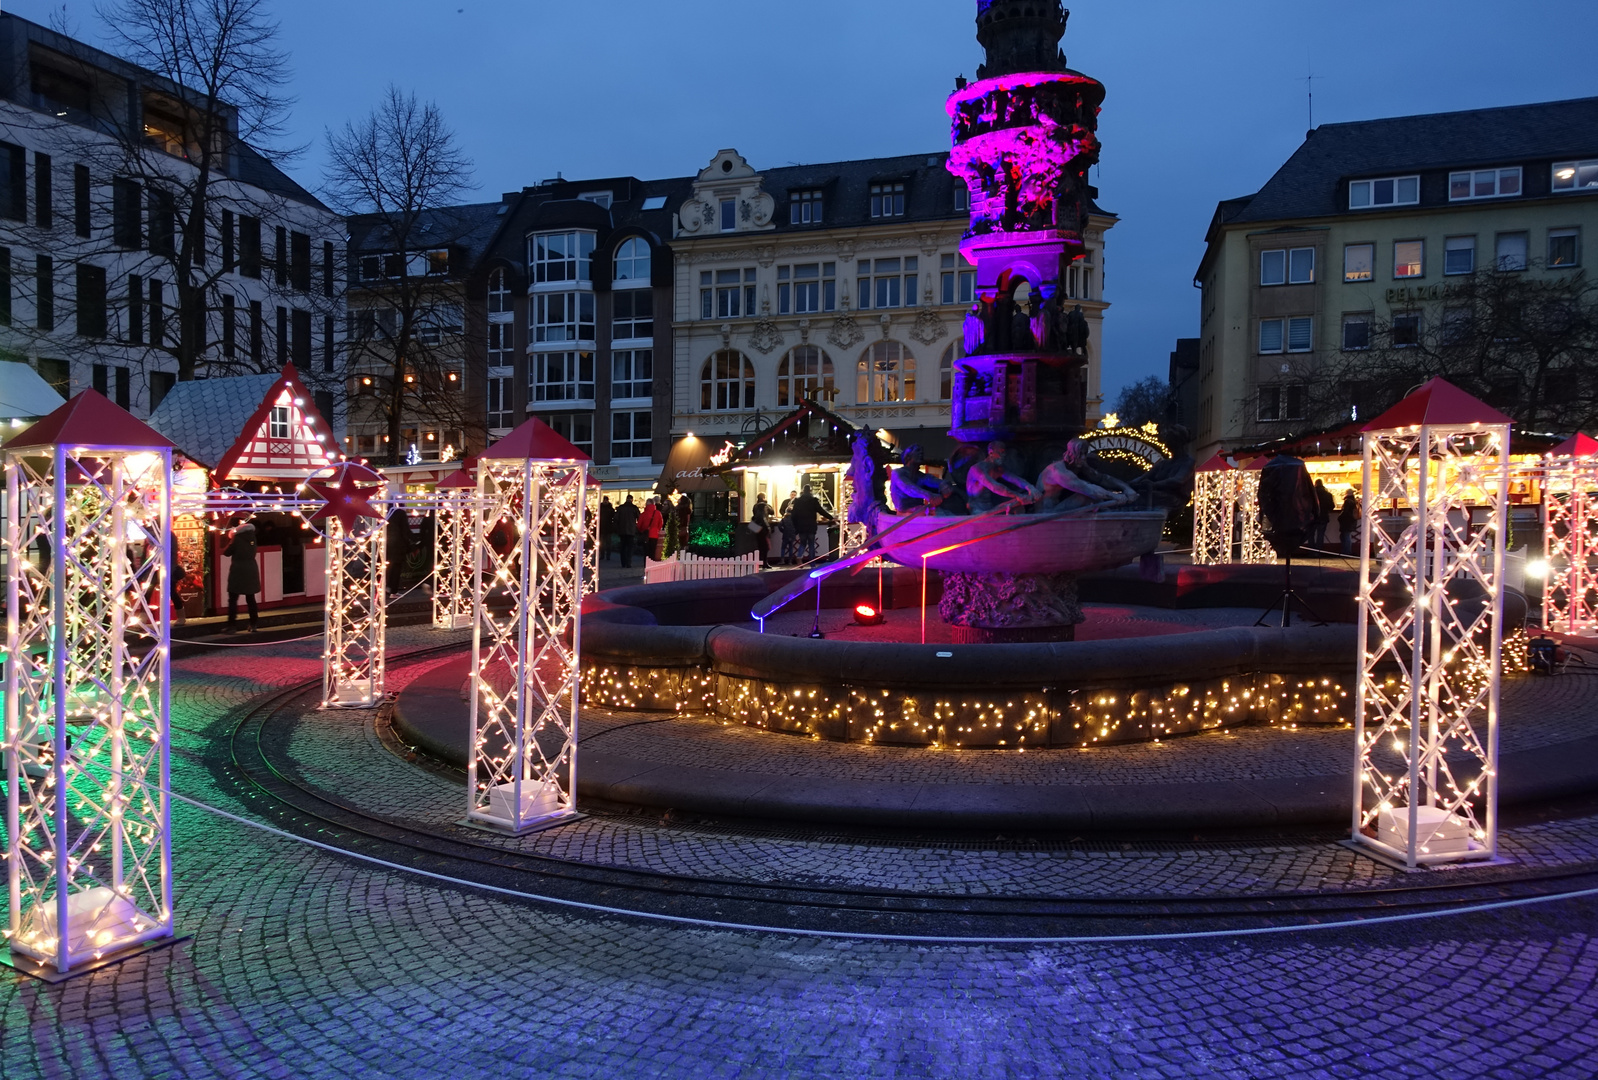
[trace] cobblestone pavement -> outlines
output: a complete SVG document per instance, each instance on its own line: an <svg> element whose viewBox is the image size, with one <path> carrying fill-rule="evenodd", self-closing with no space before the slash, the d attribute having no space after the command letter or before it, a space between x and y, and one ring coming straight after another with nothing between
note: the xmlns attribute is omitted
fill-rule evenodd
<svg viewBox="0 0 1598 1080"><path fill-rule="evenodd" d="M178 927L192 939L54 987L0 973L0 1075L7 1077L798 1077L1591 1077L1598 1069L1598 945L1591 933L1598 906L1592 898L1406 923L1249 937L1076 944L946 945L732 932L583 916L439 884L311 849L180 805L174 815ZM182 661L174 696L176 790L250 816L196 759L231 730L229 711L263 693L316 674L315 642ZM351 737L370 738L368 720L323 713ZM427 631L393 631L395 650L439 640Z"/></svg>

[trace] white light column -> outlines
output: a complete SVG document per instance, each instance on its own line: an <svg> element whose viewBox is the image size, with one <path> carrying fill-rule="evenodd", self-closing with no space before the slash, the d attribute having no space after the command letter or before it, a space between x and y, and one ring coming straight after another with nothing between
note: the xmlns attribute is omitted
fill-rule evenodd
<svg viewBox="0 0 1598 1080"><path fill-rule="evenodd" d="M1576 635L1590 635L1598 628L1598 512L1598 457L1555 454L1546 459L1543 480L1544 555L1548 566L1541 607L1543 629Z"/></svg>
<svg viewBox="0 0 1598 1080"><path fill-rule="evenodd" d="M506 832L521 833L572 818L576 813L581 599L588 533L587 457L541 422L533 418L479 457L476 565L486 571L476 575L471 708L472 752L468 762L467 820Z"/></svg>
<svg viewBox="0 0 1598 1080"><path fill-rule="evenodd" d="M475 539L476 482L463 470L441 481L436 492L433 595L433 627L444 630L464 629L472 624L473 613L472 558Z"/></svg>
<svg viewBox="0 0 1598 1080"><path fill-rule="evenodd" d="M335 518L327 528L327 592L325 604L324 708L369 708L384 694L386 619L386 564L382 526L363 534L349 535Z"/></svg>
<svg viewBox="0 0 1598 1080"><path fill-rule="evenodd" d="M1261 519L1259 504L1259 491L1261 470L1268 459L1261 458L1238 472L1237 503L1241 519L1239 556L1237 561L1244 564L1274 564L1277 560L1276 553L1264 536L1264 524Z"/></svg>
<svg viewBox="0 0 1598 1080"><path fill-rule="evenodd" d="M5 721L6 853L9 898L8 943L13 955L63 974L173 935L169 799L169 682L171 443L92 391L79 395L6 447L7 656Z"/></svg>
<svg viewBox="0 0 1598 1080"><path fill-rule="evenodd" d="M1193 513L1194 529L1192 559L1194 565L1227 564L1233 562L1233 523L1237 505L1238 473L1219 453L1196 469L1194 474Z"/></svg>
<svg viewBox="0 0 1598 1080"><path fill-rule="evenodd" d="M1503 627L1503 571L1508 499L1509 418L1436 378L1366 427L1364 438L1361 575L1353 840L1411 867L1496 856L1499 697ZM1406 504L1413 512L1383 529L1382 509Z"/></svg>

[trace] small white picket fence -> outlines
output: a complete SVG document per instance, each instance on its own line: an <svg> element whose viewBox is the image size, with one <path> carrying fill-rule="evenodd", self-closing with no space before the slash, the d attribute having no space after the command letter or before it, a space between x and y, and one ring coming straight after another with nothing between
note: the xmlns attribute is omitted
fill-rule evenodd
<svg viewBox="0 0 1598 1080"><path fill-rule="evenodd" d="M646 557L645 568L645 583L736 578L760 573L762 559L757 551L733 558L714 558L697 556L690 552L679 552L660 562Z"/></svg>

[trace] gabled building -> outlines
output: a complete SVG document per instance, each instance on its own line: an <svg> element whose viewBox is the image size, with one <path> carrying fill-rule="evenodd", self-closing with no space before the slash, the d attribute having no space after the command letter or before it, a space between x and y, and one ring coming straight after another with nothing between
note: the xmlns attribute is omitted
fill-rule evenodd
<svg viewBox="0 0 1598 1080"><path fill-rule="evenodd" d="M152 415L148 424L177 446L174 487L195 491L233 487L245 489L293 491L311 474L340 459L327 419L317 411L313 394L291 364L278 373L195 380L176 384ZM321 537L307 527L301 518L287 514L256 514L263 607L283 606L317 601L325 595L325 545ZM220 530L229 523L210 523L195 515L176 515L173 525L180 564L206 585L192 614L225 609L227 563Z"/></svg>
<svg viewBox="0 0 1598 1080"><path fill-rule="evenodd" d="M1256 194L1220 202L1207 231L1207 248L1194 280L1202 290L1195 416L1195 456L1286 437L1337 420L1312 415L1310 386L1341 357L1371 349L1403 350L1448 335L1449 321L1470 315L1464 283L1484 268L1550 282L1568 280L1589 262L1584 243L1598 228L1598 97L1574 100L1319 126ZM1368 418L1391 401L1359 402L1357 386L1350 386L1335 419ZM1514 414L1513 386L1498 403Z"/></svg>
<svg viewBox="0 0 1598 1080"><path fill-rule="evenodd" d="M275 371L291 360L323 390L335 383L342 319L343 273L338 255L345 234L342 220L240 137L236 110L224 103L207 110L199 92L44 27L7 13L0 16L0 354L29 364L64 397L92 387L140 417L149 415L192 363L191 377Z"/></svg>

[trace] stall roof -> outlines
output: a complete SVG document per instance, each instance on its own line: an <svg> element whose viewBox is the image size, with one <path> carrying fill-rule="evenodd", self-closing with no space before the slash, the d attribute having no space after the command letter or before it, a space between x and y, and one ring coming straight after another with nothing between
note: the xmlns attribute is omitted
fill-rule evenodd
<svg viewBox="0 0 1598 1080"><path fill-rule="evenodd" d="M710 471L716 468L713 458L727 452L732 444L723 437L713 438L701 438L690 434L674 443L655 487L657 494L672 491L688 493L712 492L725 493L728 489L727 484L718 473Z"/></svg>
<svg viewBox="0 0 1598 1080"><path fill-rule="evenodd" d="M65 399L30 366L19 362L0 362L0 420L29 420L48 415L65 403Z"/></svg>

